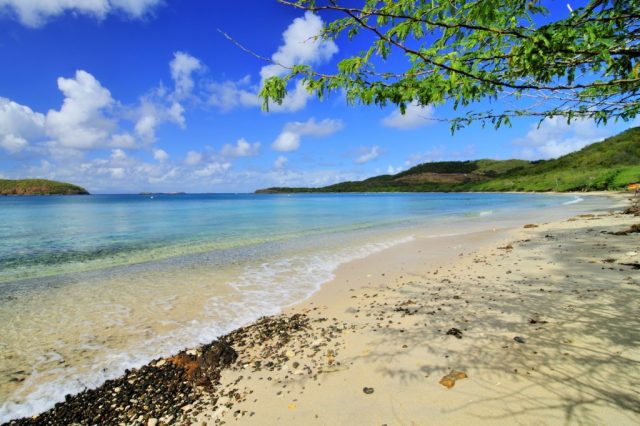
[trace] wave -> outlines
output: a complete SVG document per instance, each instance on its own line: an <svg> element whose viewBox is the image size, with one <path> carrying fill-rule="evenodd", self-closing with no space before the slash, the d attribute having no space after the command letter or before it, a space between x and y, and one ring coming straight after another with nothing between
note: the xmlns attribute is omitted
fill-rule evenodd
<svg viewBox="0 0 640 426"><path fill-rule="evenodd" d="M563 205L570 205L582 202L583 200L584 202L584 198L577 196L575 196L573 200L569 200L569 201L563 203Z"/></svg>

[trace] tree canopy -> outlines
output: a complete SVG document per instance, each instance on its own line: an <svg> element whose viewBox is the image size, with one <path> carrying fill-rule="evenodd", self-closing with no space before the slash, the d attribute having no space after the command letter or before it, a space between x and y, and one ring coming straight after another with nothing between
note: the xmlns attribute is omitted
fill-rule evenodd
<svg viewBox="0 0 640 426"><path fill-rule="evenodd" d="M450 103L460 114L451 121L452 131L476 121L501 126L515 116L564 117L570 122L575 119L592 119L599 123L615 120L629 120L638 115L640 104L638 93L640 86L640 0L588 0L585 6L573 9L569 3L563 16L552 16L546 6L550 0L277 0L287 6L334 17L317 38L332 39L346 37L350 40L364 38L367 47L357 55L342 59L332 73L322 73L306 64L287 66L287 74L266 79L260 93L267 110L270 102L282 103L289 80L301 78L308 91L321 98L331 92L344 92L349 103L384 105L395 104L404 112L408 104L431 105ZM405 66L400 71L390 69L388 60L395 52L406 56ZM491 100L489 108L474 109L480 101Z"/></svg>

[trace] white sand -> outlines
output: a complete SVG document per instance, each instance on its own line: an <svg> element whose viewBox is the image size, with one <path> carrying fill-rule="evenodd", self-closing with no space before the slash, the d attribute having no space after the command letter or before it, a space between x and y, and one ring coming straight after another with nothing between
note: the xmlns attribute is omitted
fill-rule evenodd
<svg viewBox="0 0 640 426"><path fill-rule="evenodd" d="M625 229L640 222L640 216L600 213L523 229L521 225L536 220L524 217L518 229L498 232L486 230L463 236L421 238L340 267L334 279L310 299L286 311L285 315L304 313L310 318L310 328L291 335L291 340L283 346L276 340L258 347L242 349L235 367L224 371L217 404L209 403L193 412L190 422L269 425L343 424L390 425L453 425L640 424L640 271L622 264L640 263L640 233L619 236L603 233ZM438 382L453 369L469 375L449 390ZM289 361L265 367L278 354ZM462 331L462 339L446 334L451 327ZM253 367L256 360L262 362L260 370ZM364 387L373 388L373 393L362 392ZM524 343L513 341L517 335Z"/></svg>

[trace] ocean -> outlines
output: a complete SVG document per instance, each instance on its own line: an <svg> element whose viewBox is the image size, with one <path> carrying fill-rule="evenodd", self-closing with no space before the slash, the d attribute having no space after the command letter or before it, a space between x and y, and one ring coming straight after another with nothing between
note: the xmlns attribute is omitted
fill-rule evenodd
<svg viewBox="0 0 640 426"><path fill-rule="evenodd" d="M285 194L111 195L31 197L0 197L0 422L46 410L67 394L94 387L132 367L140 366L155 358L210 341L261 316L277 313L284 307L306 299L332 278L337 266L421 236L469 232L473 229L509 226L525 213L560 217L603 204L602 198L546 194L404 194Z"/></svg>

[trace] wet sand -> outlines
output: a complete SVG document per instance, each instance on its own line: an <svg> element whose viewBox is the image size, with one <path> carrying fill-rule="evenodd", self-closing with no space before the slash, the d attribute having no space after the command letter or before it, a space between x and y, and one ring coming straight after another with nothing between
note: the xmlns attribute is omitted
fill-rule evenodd
<svg viewBox="0 0 640 426"><path fill-rule="evenodd" d="M308 300L234 332L211 345L182 352L171 358L159 359L97 389L73 397L39 417L15 422L22 424L67 422L113 424L254 424L258 425L415 424L640 424L640 273L640 232L625 232L640 221L640 217L624 214L618 206L615 213L602 211L540 224L532 217L516 218L517 227L481 229L465 235L418 236L412 241L340 266L334 279ZM622 203L626 196L612 199Z"/></svg>

